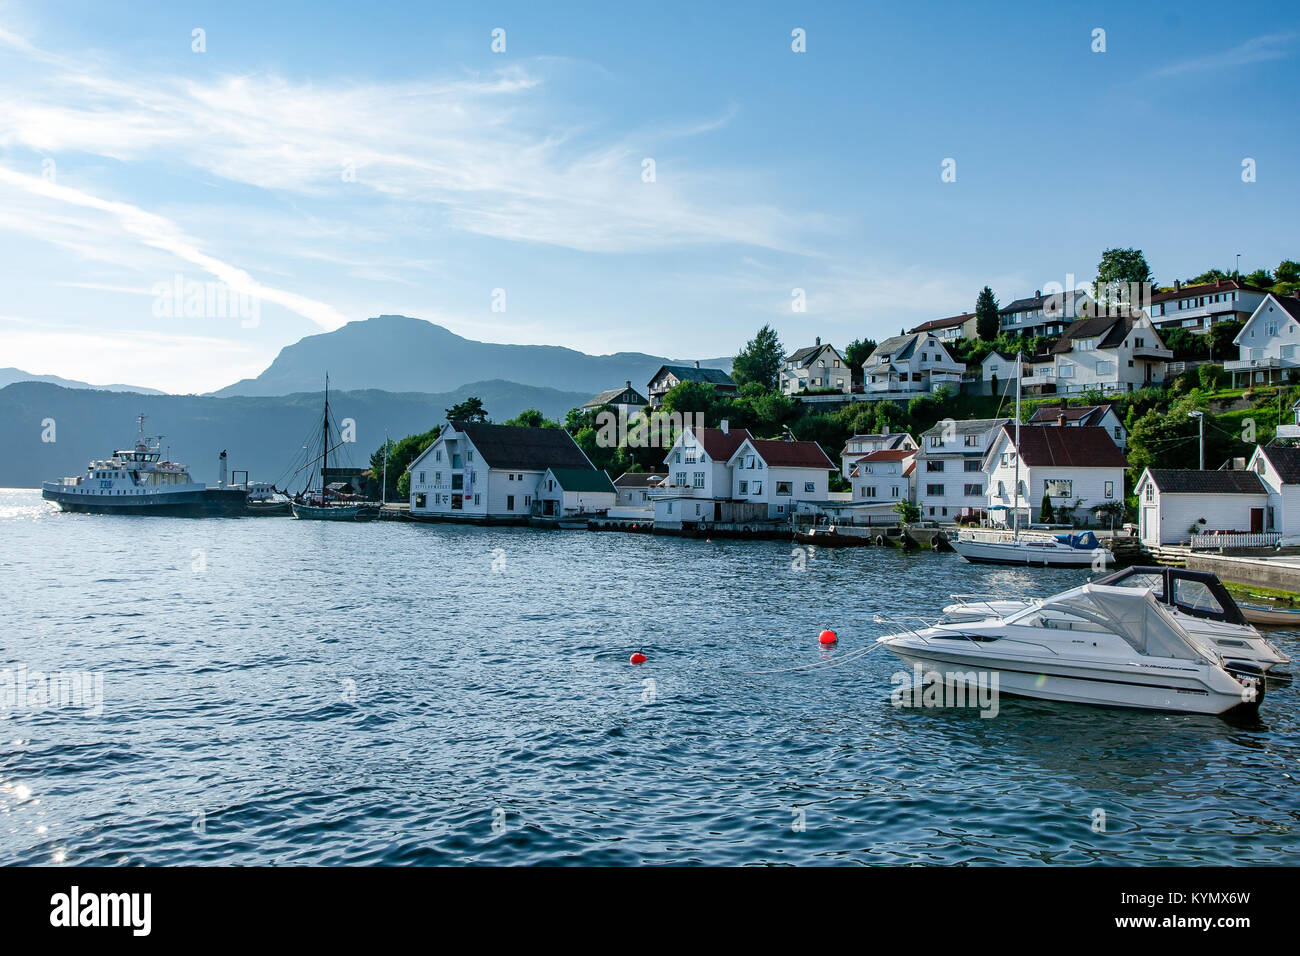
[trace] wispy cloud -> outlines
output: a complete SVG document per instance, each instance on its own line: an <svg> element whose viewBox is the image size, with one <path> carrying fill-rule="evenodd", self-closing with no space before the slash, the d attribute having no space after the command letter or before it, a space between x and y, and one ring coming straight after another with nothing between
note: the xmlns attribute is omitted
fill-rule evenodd
<svg viewBox="0 0 1300 956"><path fill-rule="evenodd" d="M1174 62L1153 70L1151 76L1162 77L1231 69L1256 63L1282 59L1292 55L1297 34L1291 32L1255 37L1225 51Z"/></svg>

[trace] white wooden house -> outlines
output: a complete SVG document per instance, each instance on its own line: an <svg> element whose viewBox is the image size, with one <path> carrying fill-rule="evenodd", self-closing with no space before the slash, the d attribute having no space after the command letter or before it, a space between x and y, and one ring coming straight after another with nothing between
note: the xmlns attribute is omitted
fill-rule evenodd
<svg viewBox="0 0 1300 956"><path fill-rule="evenodd" d="M1166 347L1146 313L1137 312L1130 315L1104 315L1080 319L1069 325L1056 342L1046 360L1035 359L1029 367L1023 384L1047 393L1068 394L1095 390L1107 394L1127 392L1146 386L1163 384L1172 352Z"/></svg>
<svg viewBox="0 0 1300 956"><path fill-rule="evenodd" d="M1096 426L1060 427L1022 424L1017 445L1015 424L1007 423L999 429L985 456L983 470L987 476L986 507L990 520L998 524L1011 524L1014 512L1018 511L1020 526L1043 519L1040 509L1045 494L1049 498L1055 521L1063 514L1082 519L1099 507L1124 502L1124 476L1128 460L1105 429Z"/></svg>
<svg viewBox="0 0 1300 956"><path fill-rule="evenodd" d="M855 462L849 476L851 488L851 502L857 515L875 518L888 518L896 514L894 507L901 500L915 501L916 448L880 449L861 457Z"/></svg>
<svg viewBox="0 0 1300 956"><path fill-rule="evenodd" d="M1038 425L1069 427L1100 427L1105 429L1120 450L1127 450L1128 431L1120 420L1113 404L1107 403L1101 405L1079 406L1056 406L1040 405L1029 420L1029 424Z"/></svg>
<svg viewBox="0 0 1300 956"><path fill-rule="evenodd" d="M674 365L663 365L654 374L648 384L648 394L651 407L658 408L667 392L683 382L696 382L707 385L723 395L734 395L738 389L736 382L723 370L714 368L702 368L696 360L692 366Z"/></svg>
<svg viewBox="0 0 1300 956"><path fill-rule="evenodd" d="M731 480L728 462L732 454L751 435L746 429L731 429L725 420L720 428L693 428L682 431L668 451L664 460L667 478L661 486L649 489L649 496L654 506L656 528L675 528L704 521L721 520L720 510L714 504L731 499Z"/></svg>
<svg viewBox="0 0 1300 956"><path fill-rule="evenodd" d="M1300 367L1300 299L1268 293L1260 303L1233 341L1239 348L1239 359L1225 362L1225 370L1232 375L1234 387L1240 387L1284 381Z"/></svg>
<svg viewBox="0 0 1300 956"><path fill-rule="evenodd" d="M943 345L932 333L906 333L886 339L879 343L863 365L864 397L868 400L898 399L931 392L945 385L954 392L959 390L965 365L953 360Z"/></svg>
<svg viewBox="0 0 1300 956"><path fill-rule="evenodd" d="M537 491L538 513L543 517L565 517L598 513L603 514L615 507L617 499L616 489L605 471L590 468L582 469L550 467L541 477Z"/></svg>
<svg viewBox="0 0 1300 956"><path fill-rule="evenodd" d="M896 433L864 434L856 434L847 439L840 452L841 472L844 478L848 479L856 462L864 456L876 451L888 449L892 450L899 449L916 451L918 445L911 435L904 432Z"/></svg>
<svg viewBox="0 0 1300 956"><path fill-rule="evenodd" d="M767 518L784 518L790 516L800 502L827 502L829 498L829 473L837 467L815 441L758 440L747 437L732 454L728 462L731 472L731 496L734 500L765 505Z"/></svg>
<svg viewBox="0 0 1300 956"><path fill-rule="evenodd" d="M1261 534L1265 531L1266 510L1269 506L1269 491L1254 470L1147 469L1139 477L1136 489L1139 512L1139 538L1145 547L1187 543L1192 535L1213 532Z"/></svg>
<svg viewBox="0 0 1300 956"><path fill-rule="evenodd" d="M1178 280L1173 288L1152 294L1147 311L1156 327L1165 331L1181 327L1193 333L1206 333L1213 325L1223 321L1246 321L1269 293L1265 290L1247 284L1237 279L1225 278L1214 282L1183 286Z"/></svg>
<svg viewBox="0 0 1300 956"><path fill-rule="evenodd" d="M984 459L990 443L1007 418L994 418L941 422L922 434L915 462L915 498L924 518L943 522L983 512L987 506Z"/></svg>
<svg viewBox="0 0 1300 956"><path fill-rule="evenodd" d="M1268 494L1268 502L1265 509L1263 528L1265 532L1277 532L1288 538L1300 535L1300 449L1292 445L1271 444L1266 446L1257 446L1246 466L1246 470L1255 473L1260 479Z"/></svg>
<svg viewBox="0 0 1300 956"><path fill-rule="evenodd" d="M852 389L852 377L850 365L831 344L823 344L817 336L814 346L800 348L786 358L779 372L780 389L783 394L790 395L805 391L818 391L832 389L848 395Z"/></svg>
<svg viewBox="0 0 1300 956"><path fill-rule="evenodd" d="M595 412L605 408L610 408L626 419L630 419L648 406L648 400L633 388L629 379L624 387L607 390L595 396L580 407L583 412Z"/></svg>
<svg viewBox="0 0 1300 956"><path fill-rule="evenodd" d="M462 423L448 423L433 442L410 464L410 514L417 517L434 517L482 523L524 523L534 511L540 479L549 468L596 470L565 429Z"/></svg>

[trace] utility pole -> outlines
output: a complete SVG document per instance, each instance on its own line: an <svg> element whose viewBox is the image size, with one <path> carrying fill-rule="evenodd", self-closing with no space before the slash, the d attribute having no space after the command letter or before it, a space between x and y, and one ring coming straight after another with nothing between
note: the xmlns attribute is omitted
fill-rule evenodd
<svg viewBox="0 0 1300 956"><path fill-rule="evenodd" d="M1201 411L1193 411L1188 413L1188 417L1198 418L1199 446L1199 470L1205 470L1204 422L1204 413Z"/></svg>
<svg viewBox="0 0 1300 956"><path fill-rule="evenodd" d="M1234 274L1238 279L1240 275L1240 260L1241 254L1237 252L1236 257L1236 269Z"/></svg>

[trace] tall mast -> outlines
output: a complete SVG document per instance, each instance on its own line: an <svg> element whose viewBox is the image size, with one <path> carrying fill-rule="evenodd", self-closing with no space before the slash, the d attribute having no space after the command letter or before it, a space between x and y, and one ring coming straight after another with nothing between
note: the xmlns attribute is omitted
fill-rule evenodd
<svg viewBox="0 0 1300 956"><path fill-rule="evenodd" d="M1019 476L1020 454L1021 387L1022 371L1022 353L1017 351L1016 378L1015 433L1015 471L1013 501L1013 535L1018 538L1018 508L1020 488Z"/></svg>
<svg viewBox="0 0 1300 956"><path fill-rule="evenodd" d="M386 427L385 436L384 456L383 469L383 473L381 487L381 505L386 504L386 477L389 445L388 430Z"/></svg>
<svg viewBox="0 0 1300 956"><path fill-rule="evenodd" d="M328 462L329 438L329 416L328 393L328 372L325 381L325 395L323 429L323 452L322 475L322 507L326 502L326 481Z"/></svg>

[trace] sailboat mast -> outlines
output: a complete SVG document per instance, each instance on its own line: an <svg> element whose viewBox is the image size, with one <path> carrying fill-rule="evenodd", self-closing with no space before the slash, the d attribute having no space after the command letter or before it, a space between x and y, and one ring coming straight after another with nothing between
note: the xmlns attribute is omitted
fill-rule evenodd
<svg viewBox="0 0 1300 956"><path fill-rule="evenodd" d="M385 436L384 456L382 481L381 488L381 505L386 504L386 480L389 443L388 431L386 427Z"/></svg>
<svg viewBox="0 0 1300 956"><path fill-rule="evenodd" d="M1022 352L1017 351L1016 376L1015 435L1015 462L1013 504L1013 534L1018 537L1018 508L1020 492L1019 474L1020 470L1020 451L1021 447L1020 436L1021 404Z"/></svg>
<svg viewBox="0 0 1300 956"><path fill-rule="evenodd" d="M328 374L325 380L325 398L324 405L323 440L322 487L321 502L323 507L326 500L326 480L328 464L329 436Z"/></svg>

